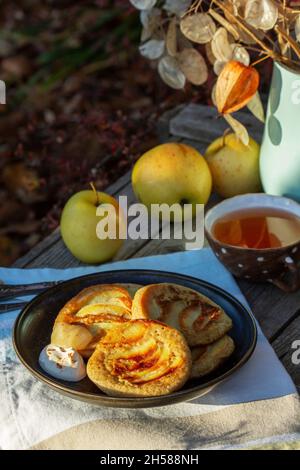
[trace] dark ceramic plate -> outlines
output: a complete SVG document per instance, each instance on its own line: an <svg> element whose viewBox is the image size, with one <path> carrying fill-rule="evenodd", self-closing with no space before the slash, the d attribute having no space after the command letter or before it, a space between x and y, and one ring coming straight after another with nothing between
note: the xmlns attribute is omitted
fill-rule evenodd
<svg viewBox="0 0 300 470"><path fill-rule="evenodd" d="M14 347L19 358L28 370L37 378L53 389L72 398L88 402L95 405L125 408L142 408L167 405L195 398L202 396L245 364L252 354L256 345L257 333L255 321L251 313L237 300L223 290L202 280L178 274L159 271L141 270L123 270L117 271L103 272L76 278L59 284L51 288L34 298L22 311L16 321L13 334ZM207 296L224 308L233 321L233 327L230 333L236 344L235 352L219 369L201 379L195 379L188 381L180 391L165 396L144 398L120 398L110 397L101 392L88 378L76 383L67 382L52 378L41 369L38 362L40 351L49 343L53 324L58 312L66 302L84 288L94 284L103 283L126 283L149 284L162 282L170 282L180 284L194 289Z"/></svg>

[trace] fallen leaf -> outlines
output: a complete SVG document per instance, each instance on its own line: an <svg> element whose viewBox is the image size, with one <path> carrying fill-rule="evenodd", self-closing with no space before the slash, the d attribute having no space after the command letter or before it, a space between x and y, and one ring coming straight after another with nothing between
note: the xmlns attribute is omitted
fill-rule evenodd
<svg viewBox="0 0 300 470"><path fill-rule="evenodd" d="M8 165L3 169L2 176L2 180L4 184L11 192L15 192L17 190L21 188L26 191L31 192L39 188L40 185L39 178L35 170L28 168L22 163L18 163L14 164Z"/></svg>
<svg viewBox="0 0 300 470"><path fill-rule="evenodd" d="M45 198L45 193L41 189L41 184L40 179L37 173L34 169L26 167L23 163L16 163L9 165L5 166L2 172L2 177L1 179L5 187L21 201L26 204L31 204L35 202L43 201Z"/></svg>
<svg viewBox="0 0 300 470"><path fill-rule="evenodd" d="M20 253L20 249L18 245L12 240L8 237L3 235L4 236L0 236L0 265L3 266L8 266L14 262L16 260Z"/></svg>
<svg viewBox="0 0 300 470"><path fill-rule="evenodd" d="M0 227L16 221L24 221L27 216L27 212L24 207L21 203L11 198L7 193L6 190L2 198L1 196L0 211Z"/></svg>
<svg viewBox="0 0 300 470"><path fill-rule="evenodd" d="M19 79L29 75L32 71L32 67L30 61L24 56L19 55L17 56L9 57L2 60L1 67L2 65L2 71L10 78L14 78Z"/></svg>
<svg viewBox="0 0 300 470"><path fill-rule="evenodd" d="M35 220L33 221L28 221L20 223L11 224L6 226L2 228L0 228L0 236L4 235L13 234L25 235L37 232L40 226L40 221Z"/></svg>
<svg viewBox="0 0 300 470"><path fill-rule="evenodd" d="M229 61L225 66L218 78L216 86L216 100L218 111L222 114L229 114L243 108L254 96L258 89L259 83L259 75L256 69L250 66L246 66L240 62L234 61Z"/></svg>

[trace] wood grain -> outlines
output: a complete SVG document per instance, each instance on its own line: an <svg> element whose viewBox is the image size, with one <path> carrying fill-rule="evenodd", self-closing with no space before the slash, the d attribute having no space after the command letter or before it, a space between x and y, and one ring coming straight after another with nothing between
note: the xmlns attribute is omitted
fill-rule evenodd
<svg viewBox="0 0 300 470"><path fill-rule="evenodd" d="M175 116L171 117L169 127L170 134L181 138L185 138L190 140L199 141L208 145L215 139L221 136L228 127L228 125L224 119L218 115L216 110L212 107L205 106L194 104L190 104L179 111ZM259 142L261 141L263 132L263 124L256 120L250 112L239 112L234 114L235 118L244 124L247 128L250 135Z"/></svg>

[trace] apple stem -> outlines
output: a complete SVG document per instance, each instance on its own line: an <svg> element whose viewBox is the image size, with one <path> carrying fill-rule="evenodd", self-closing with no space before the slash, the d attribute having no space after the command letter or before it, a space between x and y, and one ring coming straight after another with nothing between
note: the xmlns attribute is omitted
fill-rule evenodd
<svg viewBox="0 0 300 470"><path fill-rule="evenodd" d="M99 206L100 204L99 194L98 193L93 182L91 182L89 183L95 195L96 199L96 206Z"/></svg>
<svg viewBox="0 0 300 470"><path fill-rule="evenodd" d="M223 148L226 144L226 137L229 133L231 130L232 129L228 128L224 131L223 135L222 146Z"/></svg>

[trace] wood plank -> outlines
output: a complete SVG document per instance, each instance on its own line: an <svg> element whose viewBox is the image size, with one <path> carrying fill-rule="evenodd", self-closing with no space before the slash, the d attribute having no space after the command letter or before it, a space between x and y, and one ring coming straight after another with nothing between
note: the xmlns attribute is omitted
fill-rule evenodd
<svg viewBox="0 0 300 470"><path fill-rule="evenodd" d="M295 346L299 351L300 343L300 307L296 314L294 320L280 333L272 343L273 348L292 378L297 387L297 388L300 393L300 364L296 364L293 355L296 351ZM293 343L297 341L298 345ZM300 356L300 354L298 354L298 359Z"/></svg>
<svg viewBox="0 0 300 470"><path fill-rule="evenodd" d="M106 187L105 192L113 196L115 196L118 194L130 183L131 179L131 175L132 171L130 170L127 172L107 188Z"/></svg>
<svg viewBox="0 0 300 470"><path fill-rule="evenodd" d="M179 252L184 251L183 241L177 240L150 240L147 244L139 249L133 256L135 258L145 257L149 256L165 254Z"/></svg>
<svg viewBox="0 0 300 470"><path fill-rule="evenodd" d="M295 313L298 311L300 303L300 291L292 294L285 293L276 287L266 283L249 283L248 281L240 280L239 285L242 291L247 299L254 314L258 320L264 332L268 339L272 340L278 331L284 329L294 317Z"/></svg>
<svg viewBox="0 0 300 470"><path fill-rule="evenodd" d="M180 105L167 111L160 117L157 123L156 130L157 136L160 142L164 142L168 141L170 135L170 131L169 126L171 118L175 117L185 106L186 105Z"/></svg>
<svg viewBox="0 0 300 470"><path fill-rule="evenodd" d="M209 144L223 133L228 127L228 125L224 119L217 115L217 111L212 107L195 104L191 104L184 107L175 117L171 118L169 126L170 134L178 137L185 138ZM256 120L250 112L239 112L233 115L246 126L251 136L259 142L261 142L263 131L263 124Z"/></svg>
<svg viewBox="0 0 300 470"><path fill-rule="evenodd" d="M83 264L79 261L67 250L61 237L48 249L44 250L36 259L27 260L25 268L37 268L41 267L58 268L58 269L65 268L82 266Z"/></svg>
<svg viewBox="0 0 300 470"><path fill-rule="evenodd" d="M58 227L57 229L40 242L35 246L27 253L23 256L16 260L12 266L18 268L24 268L28 266L28 264L37 259L46 251L50 250L55 244L59 242L60 238L60 232Z"/></svg>
<svg viewBox="0 0 300 470"><path fill-rule="evenodd" d="M296 341L300 341L300 307L299 310L295 313L294 317L286 327L283 331L279 331L275 339L271 342L273 347L278 356L278 357L282 358L288 354L289 354L290 359L294 351L291 346Z"/></svg>

